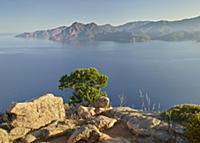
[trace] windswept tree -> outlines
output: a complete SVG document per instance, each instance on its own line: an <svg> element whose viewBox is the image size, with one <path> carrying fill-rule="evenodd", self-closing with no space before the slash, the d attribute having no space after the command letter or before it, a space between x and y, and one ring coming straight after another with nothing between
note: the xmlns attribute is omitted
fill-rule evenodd
<svg viewBox="0 0 200 143"><path fill-rule="evenodd" d="M92 104L95 100L101 96L107 96L107 93L102 91L102 88L106 87L108 82L108 78L107 76L102 74L95 68L82 68L78 69L68 75L63 75L59 81L60 82L59 89L63 90L65 89L69 89L73 91L73 95L70 97L69 102L70 105L73 105L77 103L83 103L87 105L88 105Z"/></svg>

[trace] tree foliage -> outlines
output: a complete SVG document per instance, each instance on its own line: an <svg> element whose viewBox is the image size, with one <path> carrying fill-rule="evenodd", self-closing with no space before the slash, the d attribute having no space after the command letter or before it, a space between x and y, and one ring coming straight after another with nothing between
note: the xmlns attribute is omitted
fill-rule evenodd
<svg viewBox="0 0 200 143"><path fill-rule="evenodd" d="M108 78L107 76L102 74L95 68L82 68L78 69L68 75L67 74L61 77L62 78L58 81L60 82L59 89L63 90L66 89L71 89L73 90L73 94L70 98L69 100L69 104L84 103L88 104L86 105L92 104L95 100L101 96L107 96L107 94L106 93L102 91L102 88L106 87L108 82Z"/></svg>

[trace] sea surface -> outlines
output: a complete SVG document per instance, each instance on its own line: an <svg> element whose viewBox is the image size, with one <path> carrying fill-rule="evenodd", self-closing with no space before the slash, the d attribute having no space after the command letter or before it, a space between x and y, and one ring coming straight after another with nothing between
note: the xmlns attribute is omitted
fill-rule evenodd
<svg viewBox="0 0 200 143"><path fill-rule="evenodd" d="M148 106L150 106L156 110L163 110L176 104L191 103L200 104L200 43L194 41L182 42L168 42L154 41L143 43L125 43L105 42L83 43L63 44L45 40L27 39L15 38L13 34L0 34L0 111L6 110L12 102L21 102L35 98L49 92L56 94L54 95L62 96L66 102L71 94L70 92L64 91L59 91L58 86L59 82L59 78L63 75L71 72L78 68L95 67L103 73L109 76L109 85L104 89L109 95L113 106L117 106L121 104L125 106L132 106L136 108L141 108L143 102L146 102L146 96L148 96ZM143 97L139 94L141 90L145 97ZM120 99L124 101L120 104Z"/></svg>

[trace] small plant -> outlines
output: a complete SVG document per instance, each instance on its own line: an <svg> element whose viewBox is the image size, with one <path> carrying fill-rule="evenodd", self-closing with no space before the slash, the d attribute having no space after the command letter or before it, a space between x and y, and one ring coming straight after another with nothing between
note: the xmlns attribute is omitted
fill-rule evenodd
<svg viewBox="0 0 200 143"><path fill-rule="evenodd" d="M95 100L101 96L107 96L107 93L103 92L102 89L102 88L106 87L108 82L108 78L107 76L100 73L97 69L93 68L80 68L71 73L72 74L62 76L60 80L59 81L60 83L59 88L60 90L69 89L73 90L73 95L70 97L69 102L70 105L73 105L77 103L82 103L86 105L88 105L92 104Z"/></svg>
<svg viewBox="0 0 200 143"><path fill-rule="evenodd" d="M168 112L167 112L165 117L165 121L167 121L168 125L168 131L170 132L173 127L172 124L172 112L170 111Z"/></svg>
<svg viewBox="0 0 200 143"><path fill-rule="evenodd" d="M118 96L119 100L119 106L121 107L125 106L125 105L127 102L127 97L123 94L122 94Z"/></svg>
<svg viewBox="0 0 200 143"><path fill-rule="evenodd" d="M151 99L148 93L146 92L145 94L140 88L139 91L139 95L141 102L141 107L142 111L155 111L160 112L160 104L156 104L151 102Z"/></svg>

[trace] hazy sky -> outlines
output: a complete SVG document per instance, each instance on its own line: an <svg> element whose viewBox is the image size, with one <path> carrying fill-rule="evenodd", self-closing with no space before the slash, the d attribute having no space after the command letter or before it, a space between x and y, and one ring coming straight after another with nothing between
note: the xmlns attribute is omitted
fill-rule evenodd
<svg viewBox="0 0 200 143"><path fill-rule="evenodd" d="M108 23L116 25L132 21L143 20L159 20L163 19L170 20L180 19L198 16L200 15L200 0L0 0L0 33L13 32L17 32L32 31L40 29L45 29L54 27L62 25L69 25L73 22L76 21L87 23L88 22L95 22L99 24L103 24Z"/></svg>

